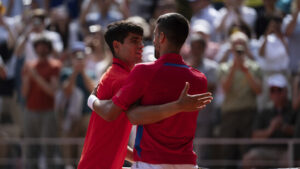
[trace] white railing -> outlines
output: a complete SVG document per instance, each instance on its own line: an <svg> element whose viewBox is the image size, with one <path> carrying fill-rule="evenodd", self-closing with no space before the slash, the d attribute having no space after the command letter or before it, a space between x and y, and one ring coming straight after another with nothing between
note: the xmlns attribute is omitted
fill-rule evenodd
<svg viewBox="0 0 300 169"><path fill-rule="evenodd" d="M247 139L219 138L195 138L194 143L195 147L201 145L253 145L258 144L263 145L261 144L270 145L280 145L284 144L287 145L288 163L289 167L293 167L294 163L294 144L300 144L300 139ZM21 160L24 165L28 159L26 159L25 152L26 151L25 147L32 144L58 145L62 145L69 144L78 145L82 146L84 142L84 138L0 138L0 145L19 145L21 148L21 159L0 158L0 165L7 164L14 164L17 160ZM241 161L229 160L204 160L200 163L206 166L213 166L234 165L241 164ZM271 162L262 161L261 165L267 165ZM76 159L68 159L71 161L78 160Z"/></svg>

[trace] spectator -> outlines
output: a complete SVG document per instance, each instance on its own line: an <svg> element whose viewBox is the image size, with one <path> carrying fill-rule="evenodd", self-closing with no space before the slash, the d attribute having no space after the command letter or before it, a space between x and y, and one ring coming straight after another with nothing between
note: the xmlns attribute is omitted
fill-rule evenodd
<svg viewBox="0 0 300 169"><path fill-rule="evenodd" d="M38 58L33 47L33 40L36 36L40 36L42 34L51 40L53 48L52 55L58 57L57 53L61 52L63 48L63 44L62 44L60 35L58 33L51 31L46 30L45 20L47 16L45 11L41 9L35 9L32 13L32 18L28 26L27 24L25 28L26 29L22 36L18 39L19 43L17 44L16 51L16 55L20 57L23 53L26 61L30 61Z"/></svg>
<svg viewBox="0 0 300 169"><path fill-rule="evenodd" d="M7 7L7 9L6 16L13 17L17 15L18 15L22 14L23 10L23 3L22 1L14 0L2 0L1 3L2 1L3 5Z"/></svg>
<svg viewBox="0 0 300 169"><path fill-rule="evenodd" d="M87 27L94 24L99 24L104 27L106 27L109 23L123 19L122 13L115 8L112 8L113 4L113 1L107 0L85 0L83 4L83 8L81 13L79 19L81 26L86 27Z"/></svg>
<svg viewBox="0 0 300 169"><path fill-rule="evenodd" d="M52 8L50 12L50 23L47 27L47 29L51 31L56 32L60 35L63 45L63 50L65 50L69 48L71 42L70 39L71 30L70 29L70 19L67 12L65 8L61 7L59 8Z"/></svg>
<svg viewBox="0 0 300 169"><path fill-rule="evenodd" d="M283 32L281 30L282 17L278 14L273 14L270 21L266 32L264 37L262 38L261 39L262 44L259 50L259 54L262 58L263 60L262 64L262 68L265 72L269 73L276 72L287 73L288 69L289 59L287 43L286 39Z"/></svg>
<svg viewBox="0 0 300 169"><path fill-rule="evenodd" d="M262 36L260 35L264 35L271 18L271 17L276 11L277 10L275 6L277 0L263 0L263 7L262 9L258 11L257 18L255 22L255 29L254 29L256 34L256 38L258 39Z"/></svg>
<svg viewBox="0 0 300 169"><path fill-rule="evenodd" d="M257 58L255 54L257 50L257 46L253 42L251 38L251 31L249 27L247 25L243 24L237 25L235 24L231 26L231 27L228 34L230 35L230 36L229 40L221 45L219 50L216 56L215 60L221 63L223 62L227 62L233 59L234 58L233 53L234 55L233 48L233 43L237 43L245 47L245 55L248 59L255 60L255 58ZM243 35L239 36L233 36L234 32L235 34L237 32L242 32ZM234 37L236 38L231 38Z"/></svg>
<svg viewBox="0 0 300 169"><path fill-rule="evenodd" d="M284 75L280 74L274 74L268 78L268 84L270 92L270 98L273 104L273 107L265 110L257 115L254 122L252 136L253 139L259 138L260 139L285 138L290 138L294 135L295 117L296 115L291 106L291 102L288 98L288 83ZM251 149L245 154L243 158L243 162L244 168L263 167L261 168L272 167L288 167L287 160L288 160L287 151L287 145L261 145ZM273 164L270 166L264 166L266 165L259 166L261 160L261 162L265 161L268 164Z"/></svg>
<svg viewBox="0 0 300 169"><path fill-rule="evenodd" d="M103 29L100 25L91 25L89 28L89 33L85 38L85 43L87 44L87 48L89 51L87 54L85 70L89 72L95 72L95 76L96 76L95 80L98 82L102 76L103 74L111 63L111 55L109 52L104 40Z"/></svg>
<svg viewBox="0 0 300 169"><path fill-rule="evenodd" d="M26 107L24 121L24 137L29 138L44 138L55 137L57 133L56 128L56 122L54 110L54 93L56 92L58 85L58 80L61 64L59 61L49 57L52 51L52 45L51 41L44 36L36 36L36 39L33 40L33 46L38 57L36 60L32 60L27 62L24 66L23 71L23 81L22 92L26 100ZM45 146L41 147L40 145L34 144L29 146L27 151L26 158L26 168L31 169L37 168L37 163L30 163L33 158L38 159L41 155L45 155L47 158L47 160L54 157L55 151L54 146ZM47 161L48 167L54 168L50 164L54 163L50 161Z"/></svg>
<svg viewBox="0 0 300 169"><path fill-rule="evenodd" d="M96 79L95 71L93 70L87 69L87 57L85 51L86 45L82 42L76 42L72 44L71 53L71 67L64 67L61 72L61 77L62 91L59 91L56 96L56 106L57 110L60 115L61 121L62 137L84 137L87 129L91 113L92 112L89 108L85 103L89 95L93 90L95 85ZM63 154L65 159L72 158L77 158L81 152L78 152L78 150L82 149L72 145L65 146ZM67 161L66 166L73 167L73 164Z"/></svg>
<svg viewBox="0 0 300 169"><path fill-rule="evenodd" d="M289 57L287 44L287 40L284 34L281 29L282 17L280 13L273 13L270 17L270 21L264 36L261 36L259 43L261 45L259 49L259 56L258 60L260 64L263 71L263 91L261 95L259 104L260 110L264 109L271 103L269 97L269 88L267 82L269 76L275 73L282 73L287 76L289 72L289 67L288 69L289 61Z"/></svg>
<svg viewBox="0 0 300 169"><path fill-rule="evenodd" d="M300 41L300 1L298 0L294 0L292 14L288 15L284 18L283 24L284 30L284 34L287 36L288 40L288 51L290 58L289 67L293 75L294 75L300 72L299 71L300 60L298 56L300 51L299 47Z"/></svg>
<svg viewBox="0 0 300 169"><path fill-rule="evenodd" d="M212 3L211 0L188 0L193 11L193 15L191 19L191 26L193 26L197 20L204 20L208 22L210 26L210 32L212 41L217 42L219 42L220 38L217 33L216 31L215 22L220 15L219 16L219 11L218 11L213 7L211 3Z"/></svg>
<svg viewBox="0 0 300 169"><path fill-rule="evenodd" d="M204 56L209 59L213 60L217 59L215 58L218 52L220 47L219 43L215 42L212 41L211 36L212 35L216 33L211 29L213 29L212 26L205 20L199 19L195 21L194 24L191 25L191 30L192 32L200 34L204 39L205 40L207 45Z"/></svg>
<svg viewBox="0 0 300 169"><path fill-rule="evenodd" d="M154 10L153 16L152 17L153 19L157 19L160 15L162 15L166 13L175 12L177 11L177 6L178 8L176 0L161 0L159 1L158 1L156 6Z"/></svg>
<svg viewBox="0 0 300 169"><path fill-rule="evenodd" d="M11 28L7 23L7 18L3 16L5 12L1 10L0 13L0 139L6 139L10 137L20 137L21 133L20 119L16 108L15 93L15 73L16 59L13 55L13 52L15 41ZM12 156L8 156L15 146L10 144L8 145L0 145L0 158L5 158L9 157L9 158L13 159ZM13 166L13 164L1 164L0 167L8 168ZM0 1L0 9L4 8Z"/></svg>
<svg viewBox="0 0 300 169"><path fill-rule="evenodd" d="M207 78L207 87L209 92L215 94L217 85L217 72L218 66L217 62L210 60L205 57L205 53L207 45L206 44L206 40L200 34L193 33L190 38L191 48L191 56L190 65L194 68L205 74ZM195 138L209 138L213 136L213 132L214 126L216 119L216 109L214 101L206 106L206 108L200 111L197 120L197 126L195 136ZM195 147L196 151L198 155L198 164L201 165L201 160L205 160L209 159L210 155L210 146L203 146Z"/></svg>
<svg viewBox="0 0 300 169"><path fill-rule="evenodd" d="M234 57L232 61L227 62L220 65L220 72L219 74L223 91L224 91L224 100L221 106L221 116L220 133L220 137L225 138L249 138L251 133L251 127L256 111L257 106L256 103L256 99L257 95L261 93L261 79L262 75L259 67L257 63L248 59L245 55L245 47L243 43L241 44L239 40L243 37L247 36L241 32L237 32L231 35L232 49ZM239 158L241 154L245 152L246 147L239 147L232 145L234 146L223 146L222 151L222 155L223 159L235 160ZM226 166L230 168L234 168L234 166Z"/></svg>
<svg viewBox="0 0 300 169"><path fill-rule="evenodd" d="M157 3L159 3L159 1L151 0L143 1L145 0L124 0L127 5L128 13L129 13L128 16L139 16L143 18L147 21L149 21L152 17L156 8ZM161 1L163 0L159 0Z"/></svg>
<svg viewBox="0 0 300 169"><path fill-rule="evenodd" d="M224 7L218 11L220 11L220 16L215 22L216 28L217 26L217 31L221 33L224 32L228 32L229 29L231 25L236 24L240 25L239 24L243 23L249 25L252 31L254 29L254 25L256 18L256 11L253 9L244 5L243 6L244 0L224 0L226 8ZM226 39L226 35L221 36L225 36L225 40Z"/></svg>

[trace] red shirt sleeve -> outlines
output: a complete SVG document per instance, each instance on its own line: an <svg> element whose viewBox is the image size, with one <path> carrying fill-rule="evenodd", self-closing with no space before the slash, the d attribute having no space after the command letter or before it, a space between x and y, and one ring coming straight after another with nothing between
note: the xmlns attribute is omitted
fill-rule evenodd
<svg viewBox="0 0 300 169"><path fill-rule="evenodd" d="M131 72L128 78L123 86L112 99L113 103L125 110L126 110L134 103L142 97L147 86L149 82L149 78L145 65L138 65L134 67L134 68Z"/></svg>

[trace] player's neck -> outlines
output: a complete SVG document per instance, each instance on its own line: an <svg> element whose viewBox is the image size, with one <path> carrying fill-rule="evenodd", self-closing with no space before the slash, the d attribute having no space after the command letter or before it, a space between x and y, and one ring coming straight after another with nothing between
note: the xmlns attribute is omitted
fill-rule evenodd
<svg viewBox="0 0 300 169"><path fill-rule="evenodd" d="M180 53L180 49L175 48L173 47L167 46L161 50L160 53L162 55L169 54L170 53L174 53L179 54Z"/></svg>
<svg viewBox="0 0 300 169"><path fill-rule="evenodd" d="M173 50L169 50L167 51L161 52L161 56L167 54L174 53L175 54L179 54L179 51Z"/></svg>

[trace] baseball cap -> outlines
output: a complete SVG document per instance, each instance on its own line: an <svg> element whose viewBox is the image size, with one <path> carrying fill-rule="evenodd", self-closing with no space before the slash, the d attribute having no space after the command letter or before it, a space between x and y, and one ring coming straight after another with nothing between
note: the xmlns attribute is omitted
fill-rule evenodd
<svg viewBox="0 0 300 169"><path fill-rule="evenodd" d="M284 75L280 74L275 74L273 75L272 75L269 77L267 82L269 87L276 87L283 88L287 87L287 83L288 84L286 79Z"/></svg>
<svg viewBox="0 0 300 169"><path fill-rule="evenodd" d="M210 23L205 20L201 19L198 19L200 20L196 20L192 25L191 28L192 32L201 32L207 35L210 35L211 33L211 27Z"/></svg>

